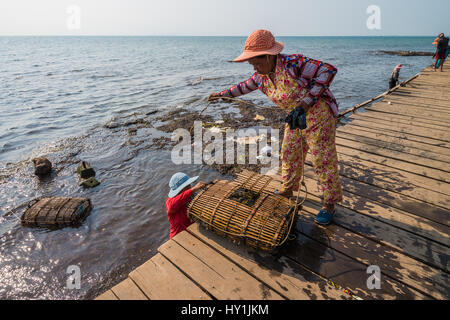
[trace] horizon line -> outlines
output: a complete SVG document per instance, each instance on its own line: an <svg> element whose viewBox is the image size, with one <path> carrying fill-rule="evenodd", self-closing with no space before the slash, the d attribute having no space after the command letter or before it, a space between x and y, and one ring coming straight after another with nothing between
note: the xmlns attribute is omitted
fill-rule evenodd
<svg viewBox="0 0 450 320"><path fill-rule="evenodd" d="M17 35L5 34L0 34L0 37L248 37L248 35L178 35L174 34L168 35L115 35L114 34L104 35L99 34L97 35L88 35L66 34L67 35L59 34L44 34L40 35L26 34ZM278 35L275 37L433 37L437 35Z"/></svg>

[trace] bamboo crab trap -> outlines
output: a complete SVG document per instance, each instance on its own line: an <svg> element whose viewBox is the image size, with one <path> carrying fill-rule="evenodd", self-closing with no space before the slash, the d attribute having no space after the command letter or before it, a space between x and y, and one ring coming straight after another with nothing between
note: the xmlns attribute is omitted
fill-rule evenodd
<svg viewBox="0 0 450 320"><path fill-rule="evenodd" d="M83 220L90 212L92 208L91 200L83 198L71 198L57 197L55 198L45 198L37 199L31 202L26 210L21 217L21 221L24 226L33 227L56 227L56 228L80 224Z"/></svg>
<svg viewBox="0 0 450 320"><path fill-rule="evenodd" d="M249 246L271 252L275 252L287 240L298 209L286 198L273 193L276 189L271 183L273 178L244 170L235 181L220 180L209 185L195 196L188 208L188 212L191 219L204 225L209 229L220 235L225 236L237 242L244 242Z"/></svg>

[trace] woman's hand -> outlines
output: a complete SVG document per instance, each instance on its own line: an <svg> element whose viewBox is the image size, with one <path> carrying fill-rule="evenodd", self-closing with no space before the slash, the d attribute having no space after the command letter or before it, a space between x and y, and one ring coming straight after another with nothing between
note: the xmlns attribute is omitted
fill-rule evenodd
<svg viewBox="0 0 450 320"><path fill-rule="evenodd" d="M211 93L208 99L208 101L212 101L220 99L220 94L216 92L212 93Z"/></svg>
<svg viewBox="0 0 450 320"><path fill-rule="evenodd" d="M198 182L193 188L192 186L192 191L195 192L196 192L201 189L205 187L206 185L206 183L202 182Z"/></svg>

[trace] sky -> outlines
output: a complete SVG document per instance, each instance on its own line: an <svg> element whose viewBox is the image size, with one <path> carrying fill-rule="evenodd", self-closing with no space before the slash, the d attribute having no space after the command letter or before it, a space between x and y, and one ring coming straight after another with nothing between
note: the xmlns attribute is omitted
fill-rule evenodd
<svg viewBox="0 0 450 320"><path fill-rule="evenodd" d="M450 0L286 0L282 1L270 0L102 0L0 0L0 35L149 35L212 36L246 36L256 29L268 29L278 36L433 36L441 32L450 33Z"/></svg>

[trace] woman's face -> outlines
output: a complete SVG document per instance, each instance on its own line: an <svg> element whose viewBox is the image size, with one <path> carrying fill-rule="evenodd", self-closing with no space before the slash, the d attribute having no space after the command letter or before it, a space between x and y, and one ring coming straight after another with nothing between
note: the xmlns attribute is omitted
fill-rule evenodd
<svg viewBox="0 0 450 320"><path fill-rule="evenodd" d="M268 55L262 55L264 56L259 56L252 58L248 60L249 64L251 64L256 72L265 75L269 74L272 71L273 67L272 56Z"/></svg>

